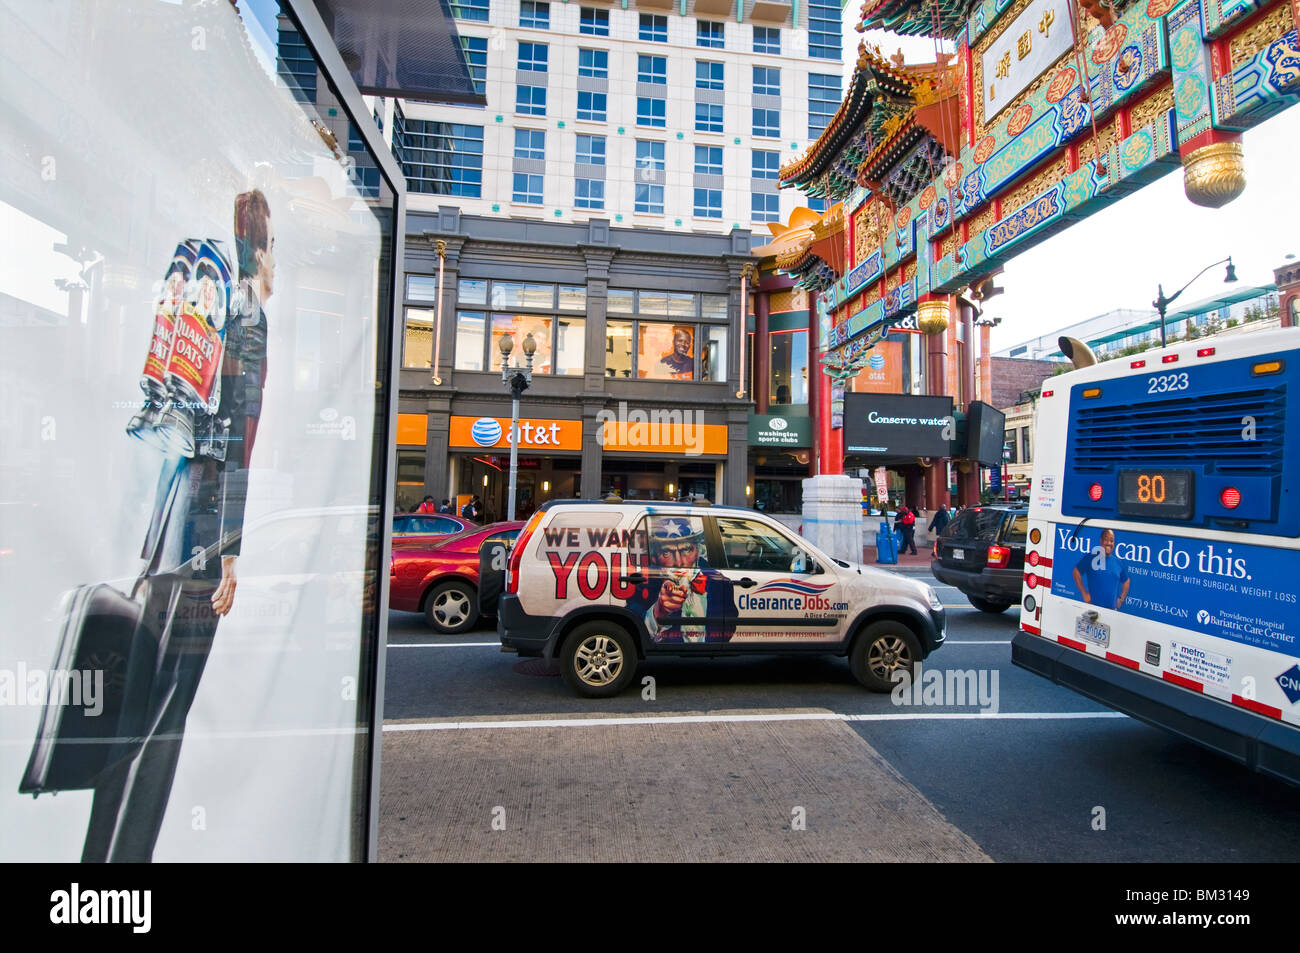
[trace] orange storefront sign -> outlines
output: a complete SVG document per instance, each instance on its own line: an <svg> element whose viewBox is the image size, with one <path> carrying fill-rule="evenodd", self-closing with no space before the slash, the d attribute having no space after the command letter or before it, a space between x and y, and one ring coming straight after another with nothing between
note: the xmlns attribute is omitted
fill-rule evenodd
<svg viewBox="0 0 1300 953"><path fill-rule="evenodd" d="M562 450L579 451L582 447L582 424L580 420L561 420L521 418L519 426L521 435L519 446L521 450L538 451ZM509 448L510 418L451 416L448 446L456 448L484 449Z"/></svg>
<svg viewBox="0 0 1300 953"><path fill-rule="evenodd" d="M396 431L396 443L400 446L414 445L423 446L427 445L427 414L399 413Z"/></svg>
<svg viewBox="0 0 1300 953"><path fill-rule="evenodd" d="M607 452L652 453L670 453L688 456L707 455L727 455L727 425L687 423L680 421L662 421L651 418L647 420L608 420L603 423L603 449Z"/></svg>

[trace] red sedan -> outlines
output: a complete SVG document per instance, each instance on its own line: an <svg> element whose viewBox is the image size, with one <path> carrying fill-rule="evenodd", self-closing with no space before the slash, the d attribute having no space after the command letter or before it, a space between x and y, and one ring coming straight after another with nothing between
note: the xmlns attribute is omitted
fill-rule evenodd
<svg viewBox="0 0 1300 953"><path fill-rule="evenodd" d="M478 623L479 550L486 541L512 543L524 525L522 521L494 523L483 527L474 527L453 535L428 539L394 538L390 568L390 608L403 611L422 612L431 628L442 634L457 634L470 630Z"/></svg>

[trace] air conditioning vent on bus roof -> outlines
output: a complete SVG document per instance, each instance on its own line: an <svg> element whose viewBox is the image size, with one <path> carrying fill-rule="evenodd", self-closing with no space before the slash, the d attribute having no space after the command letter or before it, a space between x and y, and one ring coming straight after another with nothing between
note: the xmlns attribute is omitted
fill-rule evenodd
<svg viewBox="0 0 1300 953"><path fill-rule="evenodd" d="M1282 473L1285 385L1230 394L1185 396L1098 406L1091 403L1077 405L1071 443L1072 462L1077 470L1108 470L1127 464L1212 464L1217 473L1267 476ZM1254 439L1243 440L1243 427L1252 423Z"/></svg>

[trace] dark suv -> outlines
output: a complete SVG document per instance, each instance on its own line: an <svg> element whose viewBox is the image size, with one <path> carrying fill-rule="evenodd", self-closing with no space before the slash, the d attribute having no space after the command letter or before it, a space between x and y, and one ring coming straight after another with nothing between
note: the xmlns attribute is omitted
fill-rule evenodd
<svg viewBox="0 0 1300 953"><path fill-rule="evenodd" d="M970 507L958 513L934 544L932 572L937 579L961 590L975 607L985 612L1000 613L1020 601L1023 580L1027 523L1027 505L994 504Z"/></svg>

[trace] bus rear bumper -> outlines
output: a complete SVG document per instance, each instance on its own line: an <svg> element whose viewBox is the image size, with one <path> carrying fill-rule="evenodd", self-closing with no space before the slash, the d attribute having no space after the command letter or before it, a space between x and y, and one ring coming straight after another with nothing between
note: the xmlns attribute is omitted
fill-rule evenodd
<svg viewBox="0 0 1300 953"><path fill-rule="evenodd" d="M1012 641L1012 661L1016 665L1066 687L1111 708L1210 749L1254 771L1300 786L1300 729L1288 725L1100 659L1049 640L1020 631Z"/></svg>

